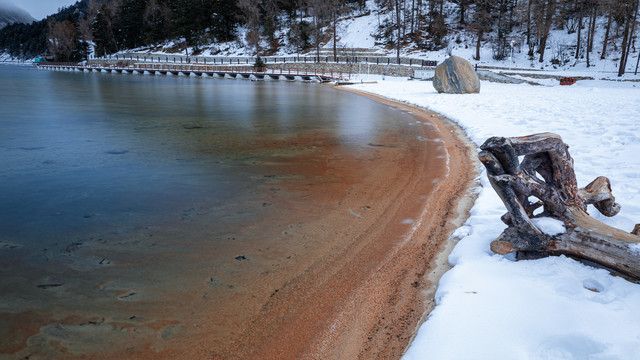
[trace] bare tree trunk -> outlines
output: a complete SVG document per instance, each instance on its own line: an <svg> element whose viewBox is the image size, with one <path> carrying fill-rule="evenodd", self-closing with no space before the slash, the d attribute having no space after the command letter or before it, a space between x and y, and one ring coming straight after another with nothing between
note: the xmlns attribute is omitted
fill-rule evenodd
<svg viewBox="0 0 640 360"><path fill-rule="evenodd" d="M624 60L625 70L626 72L626 67L629 55L631 51L631 45L633 42L635 31L637 18L638 10L638 0L636 0L634 4L633 5L633 18L630 30L630 34L628 40L626 55Z"/></svg>
<svg viewBox="0 0 640 360"><path fill-rule="evenodd" d="M406 0L403 0L402 3L402 27L402 38L404 39L406 35L407 24L406 7Z"/></svg>
<svg viewBox="0 0 640 360"><path fill-rule="evenodd" d="M510 6L509 5L510 9L508 9L509 13L508 22L509 20L509 32L511 32L514 22L514 14L515 8L517 5L517 0L515 0Z"/></svg>
<svg viewBox="0 0 640 360"><path fill-rule="evenodd" d="M598 10L598 6L596 2L593 6L591 14L590 23L590 25L591 23L589 35L590 33L587 50L588 52L592 52L593 50L593 46L596 29L596 23Z"/></svg>
<svg viewBox="0 0 640 360"><path fill-rule="evenodd" d="M334 62L337 62L337 43L336 45L337 37L337 30L336 32L337 25L336 27L337 19L337 15L334 11L333 22L333 50Z"/></svg>
<svg viewBox="0 0 640 360"><path fill-rule="evenodd" d="M528 0L527 11L527 21L526 19L527 24L526 37L527 46L531 46L531 9L533 0ZM534 54L530 54L531 56Z"/></svg>
<svg viewBox="0 0 640 360"><path fill-rule="evenodd" d="M597 6L595 3L592 7L589 18L588 31L586 51L586 66L590 68L590 54L592 50L593 46L593 38L595 34L595 23L597 12Z"/></svg>
<svg viewBox="0 0 640 360"><path fill-rule="evenodd" d="M631 14L629 11L629 16L625 20L625 25L623 33L622 50L619 66L618 75L620 78L625 72L627 52L627 42L629 41L629 37L631 18Z"/></svg>
<svg viewBox="0 0 640 360"><path fill-rule="evenodd" d="M501 8L498 12L498 17L497 26L498 32L497 30L498 40L499 42L502 38L502 30L501 32L502 24L502 17L503 13Z"/></svg>
<svg viewBox="0 0 640 360"><path fill-rule="evenodd" d="M422 0L417 0L417 4L416 17L417 18L416 23L416 28L420 29L421 25L420 18L421 20L422 14Z"/></svg>
<svg viewBox="0 0 640 360"><path fill-rule="evenodd" d="M605 59L606 55L606 51L610 30L613 14L613 12L611 8L611 6L609 6L609 14L606 27L604 39L603 43L603 47L601 55L601 59Z"/></svg>
<svg viewBox="0 0 640 360"><path fill-rule="evenodd" d="M579 21L578 19L577 39L576 50L575 56L576 60L576 63L579 58L579 56L581 45L581 34L583 15L583 5L582 4L579 11L578 12Z"/></svg>
<svg viewBox="0 0 640 360"><path fill-rule="evenodd" d="M399 65L400 63L400 54L401 38L400 17L400 12L399 1L395 0L396 19L397 33L397 61Z"/></svg>
<svg viewBox="0 0 640 360"><path fill-rule="evenodd" d="M553 16L555 12L555 0L546 0L545 4L544 21L542 30L544 34L541 34L539 51L540 55L539 62L544 62L544 56L546 45L553 19Z"/></svg>
<svg viewBox="0 0 640 360"><path fill-rule="evenodd" d="M415 15L415 0L412 0L411 11L411 16L410 29L410 33L412 34L414 33Z"/></svg>
<svg viewBox="0 0 640 360"><path fill-rule="evenodd" d="M462 25L466 24L465 23L465 18L466 2L468 0L460 0L460 16L459 23Z"/></svg>
<svg viewBox="0 0 640 360"><path fill-rule="evenodd" d="M541 64L544 60L544 55L546 44L547 39L548 35L544 35L546 36L541 37L540 41L539 50L540 55L539 60L539 61Z"/></svg>
<svg viewBox="0 0 640 360"><path fill-rule="evenodd" d="M591 35L592 37L591 30L591 23L592 19L590 16L589 20L587 41L586 52L586 66L587 68L590 67L590 50L591 50L589 45L591 42Z"/></svg>
<svg viewBox="0 0 640 360"><path fill-rule="evenodd" d="M481 44L483 33L483 31L478 31L478 36L477 38L476 51L475 59L476 61L480 60L480 52Z"/></svg>
<svg viewBox="0 0 640 360"><path fill-rule="evenodd" d="M314 11L314 17L313 15L314 23L314 31L316 34L315 44L316 46L316 53L317 61L319 62L320 53L319 48L320 50L320 41L319 37L320 37L319 21L318 16L315 12L317 11L315 9Z"/></svg>
<svg viewBox="0 0 640 360"><path fill-rule="evenodd" d="M429 9L428 13L429 21L429 27L433 26L433 22L434 18L433 14L435 10L435 4L433 0L432 0L430 1L429 2Z"/></svg>

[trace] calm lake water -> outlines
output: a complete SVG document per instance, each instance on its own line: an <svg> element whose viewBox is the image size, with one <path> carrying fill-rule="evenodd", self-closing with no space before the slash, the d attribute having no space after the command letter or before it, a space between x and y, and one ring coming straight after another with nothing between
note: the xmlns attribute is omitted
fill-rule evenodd
<svg viewBox="0 0 640 360"><path fill-rule="evenodd" d="M88 350L68 339L102 335L52 325L72 315L104 323L116 319L136 322L150 305L163 312L151 298L177 298L166 290L183 291L199 281L213 289L207 296L215 299L216 291L240 291L224 277L223 264L240 263L244 254L224 251L229 242L247 241L246 249L263 241L260 235L270 233L269 223L255 221L272 213L286 219L288 209L273 203L274 194L294 202L301 192L290 191L277 180L306 181L303 186L313 187L312 175L298 173L293 165L281 162L288 157L304 158L305 164L314 163L314 152L324 148L323 158L339 160L342 156L364 156L378 149L380 139L387 131L405 132L406 141L418 141L409 129L413 117L363 97L316 84L273 81L256 82L222 79L48 71L8 65L0 67L0 337L0 353L18 351L29 339L30 349L46 354L65 348L79 355ZM39 324L41 334L15 331L16 326L30 322ZM198 266L196 256L207 252L207 265ZM230 280L239 271L226 271ZM362 163L363 175L371 163ZM201 270L194 281L190 274ZM245 276L259 276L258 270ZM341 181L325 177L323 181ZM333 147L341 150L332 155Z"/></svg>
<svg viewBox="0 0 640 360"><path fill-rule="evenodd" d="M242 166L247 159L260 158L260 149L247 150L261 143L305 136L318 132L327 132L338 141L345 144L375 140L378 132L383 131L389 110L366 99L312 84L276 82L254 82L213 79L40 71L30 67L0 66L0 164L3 170L0 176L0 236L3 242L39 248L101 228L137 226L142 216L152 222L165 220L173 208L192 208L193 203L209 202L213 204L234 198L252 186L253 166Z"/></svg>

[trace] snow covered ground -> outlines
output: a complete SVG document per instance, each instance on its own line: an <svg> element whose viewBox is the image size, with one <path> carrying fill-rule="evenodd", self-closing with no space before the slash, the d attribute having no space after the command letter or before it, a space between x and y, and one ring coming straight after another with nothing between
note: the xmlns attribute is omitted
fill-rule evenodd
<svg viewBox="0 0 640 360"><path fill-rule="evenodd" d="M565 257L515 262L512 256L494 255L488 246L505 228L499 217L507 210L489 185L484 169L479 179L478 198L465 225L453 234L459 241L448 259L453 267L440 281L436 296L437 306L422 326L404 359L640 359L640 286L611 275L605 270L592 268ZM559 86L556 81L546 81L544 86L502 84L483 82L480 94L466 95L437 94L430 82L378 77L378 84L357 84L355 88L424 107L447 116L463 127L470 139L478 145L491 136L519 136L548 131L558 133L570 147L569 151L574 159L579 186L584 186L599 175L608 176L612 182L613 193L623 208L613 219L602 216L591 206L589 210L591 215L608 224L629 231L640 221L640 82L621 82L602 80L579 81L573 86Z"/></svg>

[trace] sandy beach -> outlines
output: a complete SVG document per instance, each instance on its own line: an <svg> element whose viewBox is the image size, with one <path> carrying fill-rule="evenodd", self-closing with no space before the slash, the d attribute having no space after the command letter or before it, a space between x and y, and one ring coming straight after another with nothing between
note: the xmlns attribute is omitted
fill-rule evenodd
<svg viewBox="0 0 640 360"><path fill-rule="evenodd" d="M356 148L336 144L322 135L286 141L288 149L314 149L274 156L270 174L259 175L260 195L254 204L228 204L217 212L240 212L243 205L272 208L238 233L229 233L228 245L222 248L206 241L216 217L203 207L180 215L181 221L164 224L162 229L145 228L112 241L108 239L76 248L61 267L71 261L73 271L94 269L82 260L99 257L119 259L102 270L99 278L80 277L74 285L54 286L59 279L41 279L47 287L21 290L37 299L45 290L66 306L44 312L29 310L31 304L15 302L13 314L4 314L2 320L13 332L5 334L3 348L15 357L86 359L399 359L434 304L433 299L438 279L448 269L447 256L455 242L448 238L453 230L462 224L473 201L474 153L460 129L444 118L423 109L367 95L377 101L415 117L415 123ZM254 144L259 151L281 151L285 143ZM261 247L249 247L257 241L236 241L236 237L258 238ZM169 247L172 238L180 238L184 248Z"/></svg>

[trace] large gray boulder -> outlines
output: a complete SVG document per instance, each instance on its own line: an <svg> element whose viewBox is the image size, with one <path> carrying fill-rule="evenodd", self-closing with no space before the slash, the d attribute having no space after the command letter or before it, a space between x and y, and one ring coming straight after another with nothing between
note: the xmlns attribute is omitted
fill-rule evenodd
<svg viewBox="0 0 640 360"><path fill-rule="evenodd" d="M440 93L460 94L473 93L479 93L480 89L480 82L476 73L472 65L465 59L455 56L451 56L442 63L436 67L433 83L434 88Z"/></svg>

